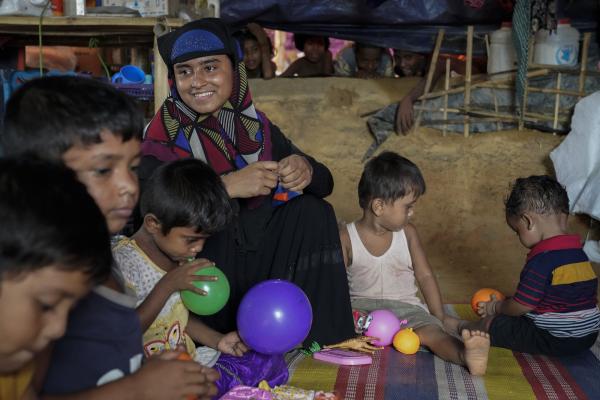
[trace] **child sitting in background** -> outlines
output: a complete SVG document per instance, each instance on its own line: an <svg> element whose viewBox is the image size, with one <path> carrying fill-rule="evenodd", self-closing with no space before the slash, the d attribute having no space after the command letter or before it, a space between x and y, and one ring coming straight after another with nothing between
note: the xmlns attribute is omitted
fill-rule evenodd
<svg viewBox="0 0 600 400"><path fill-rule="evenodd" d="M220 178L208 165L197 159L183 159L159 167L149 180L141 199L142 227L130 238L121 238L113 249L113 253L129 287L136 293L138 311L144 332L144 350L148 356L164 347L172 349L182 345L194 359L203 365L212 366L222 374L216 384L221 395L231 388L240 384L255 386L263 379L274 385L287 382L288 372L282 355L269 356L249 351L236 331L224 335L210 328L197 319L190 316L181 299L180 290L190 290L201 294L207 294L193 286L194 281L215 279L211 277L193 275L198 269L213 265L208 260L200 259L190 262L202 249L205 241L211 234L224 228L231 220L233 213L227 193ZM194 341L209 347L195 348Z"/></svg>
<svg viewBox="0 0 600 400"><path fill-rule="evenodd" d="M333 66L332 55L329 49L330 42L328 37L322 36L298 34L294 34L294 40L296 48L300 51L304 52L304 56L294 61L280 76L283 77L310 77L329 76L333 74Z"/></svg>
<svg viewBox="0 0 600 400"><path fill-rule="evenodd" d="M353 309L368 312L379 309L389 309L401 319L407 319L422 344L430 348L432 352L447 361L466 366L472 375L483 375L486 371L489 347L489 336L483 332L465 329L461 331L463 342L445 332L441 322L445 317L439 287L421 244L415 227L409 223L415 203L425 191L425 183L420 171L415 164L393 152L384 152L367 163L360 179L358 188L359 202L364 214L360 219L340 228L340 236L348 278ZM427 306L416 296L415 277Z"/></svg>
<svg viewBox="0 0 600 400"><path fill-rule="evenodd" d="M82 184L77 181L72 171L58 165L29 160L1 159L0 164L0 249L0 350L0 399L13 400L37 398L30 384L34 369L33 358L53 341L64 334L69 312L78 300L88 292L93 285L105 280L110 273L111 258L108 232L102 215ZM80 221L88 221L86 226Z"/></svg>
<svg viewBox="0 0 600 400"><path fill-rule="evenodd" d="M102 212L110 234L115 234L122 230L130 216L138 198L138 184L136 170L140 157L140 142L144 120L134 100L111 86L88 78L64 76L40 78L27 82L12 95L7 104L2 139L4 154L21 157L33 156L64 164L74 171ZM125 292L122 277L114 267L108 278L80 302L70 315L65 335L44 355L36 374L43 383L42 393L56 399L68 394L69 399L111 398L178 399L191 393L201 395L208 399L216 388L211 382L216 379L217 374L194 363L174 360L179 353L168 353L156 358L140 368L143 356L141 343L142 333L139 320L135 311L135 298ZM86 220L81 220L82 227L90 223Z"/></svg>
<svg viewBox="0 0 600 400"><path fill-rule="evenodd" d="M345 48L338 54L334 63L335 76L354 77L368 79L394 76L392 59L387 49L367 44L356 42L353 46Z"/></svg>
<svg viewBox="0 0 600 400"><path fill-rule="evenodd" d="M242 33L240 38L244 56L244 62L248 78L257 78L270 79L275 77L276 65L270 60L273 56L273 47L269 38L261 26L255 23L249 23L246 30Z"/></svg>
<svg viewBox="0 0 600 400"><path fill-rule="evenodd" d="M600 312L597 306L597 290L598 280L586 255L583 251L580 238L566 233L569 204L567 192L556 180L547 176L533 176L517 179L506 202L506 220L511 229L516 232L522 245L530 249L514 296L503 300L496 299L478 304L478 313L484 318L478 321L463 321L449 318L445 322L450 330L477 329L489 332L492 346L502 347L521 352L554 356L572 355L590 348L596 341L600 327Z"/></svg>

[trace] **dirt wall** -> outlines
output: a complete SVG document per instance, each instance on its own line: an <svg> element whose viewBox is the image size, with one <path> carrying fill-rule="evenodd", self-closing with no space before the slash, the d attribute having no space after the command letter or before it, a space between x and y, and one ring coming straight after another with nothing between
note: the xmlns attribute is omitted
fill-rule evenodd
<svg viewBox="0 0 600 400"><path fill-rule="evenodd" d="M427 185L427 192L418 202L413 221L419 232L430 261L438 278L445 302L465 302L480 287L495 287L506 293L513 293L527 250L521 246L516 236L505 223L503 203L511 181L520 176L552 173L552 165L547 154L561 142L561 137L533 131L509 131L474 135L468 138L455 134L443 137L440 131L424 128L407 136L392 135L379 150L393 150L412 160L422 169ZM328 166L334 175L335 191L328 199L334 206L338 219L350 222L361 215L356 192L357 185L363 165L360 160L372 141L362 114L396 101L416 83L414 79L359 80L344 78L315 78L311 79L276 79L269 81L251 80L255 103L296 145ZM573 231L585 235L587 227L587 217L571 217L570 225Z"/></svg>

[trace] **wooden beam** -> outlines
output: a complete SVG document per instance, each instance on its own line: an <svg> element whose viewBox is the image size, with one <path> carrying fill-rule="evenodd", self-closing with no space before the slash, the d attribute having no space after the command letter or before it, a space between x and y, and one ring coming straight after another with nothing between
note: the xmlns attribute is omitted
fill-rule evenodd
<svg viewBox="0 0 600 400"><path fill-rule="evenodd" d="M473 39L474 30L473 26L468 26L467 33L467 45L466 64L465 85L464 108L468 111L470 107L471 89L472 65ZM466 114L464 122L464 136L468 138L470 129L469 118Z"/></svg>
<svg viewBox="0 0 600 400"><path fill-rule="evenodd" d="M437 61L439 54L445 31L444 29L439 29L436 40L434 49L430 63L428 72L425 83L424 94L426 94L430 91L434 73L437 65ZM419 127L422 116L421 110L419 111L413 127L413 131L417 131ZM421 100L421 105L424 105L425 99Z"/></svg>

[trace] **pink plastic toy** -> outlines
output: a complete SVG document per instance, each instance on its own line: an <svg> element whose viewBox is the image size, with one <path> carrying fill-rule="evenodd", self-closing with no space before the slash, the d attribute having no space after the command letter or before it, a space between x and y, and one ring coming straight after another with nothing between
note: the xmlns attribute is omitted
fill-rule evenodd
<svg viewBox="0 0 600 400"><path fill-rule="evenodd" d="M246 400L250 399L263 400L272 400L273 396L270 392L262 389L245 386L237 386L229 391L222 397L219 399L224 400L235 400L242 399Z"/></svg>
<svg viewBox="0 0 600 400"><path fill-rule="evenodd" d="M330 363L342 365L367 365L372 363L372 358L370 355L347 350L335 349L325 349L318 352L313 353L313 358L319 360Z"/></svg>
<svg viewBox="0 0 600 400"><path fill-rule="evenodd" d="M374 345L381 346L387 346L391 344L394 336L401 328L401 322L390 310L375 310L370 313L371 320L364 334L367 336L376 337L380 339L372 342Z"/></svg>

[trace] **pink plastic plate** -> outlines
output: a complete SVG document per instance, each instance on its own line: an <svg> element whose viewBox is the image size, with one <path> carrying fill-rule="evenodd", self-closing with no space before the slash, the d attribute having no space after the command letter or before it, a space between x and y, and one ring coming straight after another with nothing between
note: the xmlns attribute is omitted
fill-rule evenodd
<svg viewBox="0 0 600 400"><path fill-rule="evenodd" d="M347 350L335 349L325 349L320 351L313 354L313 358L318 360L335 364L344 365L367 365L372 363L372 358L370 355Z"/></svg>

